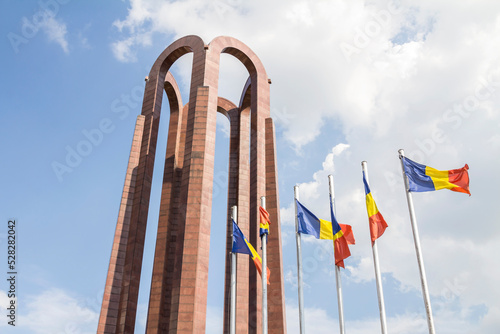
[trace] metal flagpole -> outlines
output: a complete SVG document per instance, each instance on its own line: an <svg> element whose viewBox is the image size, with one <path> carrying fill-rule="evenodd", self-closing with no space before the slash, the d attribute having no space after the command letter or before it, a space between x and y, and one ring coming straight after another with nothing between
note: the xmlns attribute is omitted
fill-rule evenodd
<svg viewBox="0 0 500 334"><path fill-rule="evenodd" d="M231 292L230 299L230 334L235 334L236 310L236 253L232 252L231 255L231 275L230 294ZM237 223L237 206L233 206L231 215L233 220Z"/></svg>
<svg viewBox="0 0 500 334"><path fill-rule="evenodd" d="M298 275L297 273L298 281L298 296L299 314L300 334L305 334L304 308L303 303L303 293L302 268L301 245L301 235L298 230L297 204L295 200L295 221L296 233L297 255L297 265ZM299 187L294 185L294 198L299 201Z"/></svg>
<svg viewBox="0 0 500 334"><path fill-rule="evenodd" d="M422 290L424 301L427 317L427 321L429 330L429 334L435 334L434 324L433 319L431 306L427 283L425 271L418 230L417 222L414 210L412 196L409 190L409 182L405 173L404 165L403 160L404 154L404 150L400 148L399 153L399 157L401 161L401 165L402 169L405 187L409 211L413 234L418 264L419 265Z"/></svg>
<svg viewBox="0 0 500 334"><path fill-rule="evenodd" d="M373 243L372 248L374 263L376 282L378 298L381 326L382 334L387 334L387 328L385 306L383 292L382 282L381 277L379 266L379 261L377 245L377 239ZM366 161L362 161L362 169L364 173L367 184L369 185L369 181L367 163Z"/></svg>
<svg viewBox="0 0 500 334"><path fill-rule="evenodd" d="M267 297L267 234L263 234L261 237L262 249L262 306L262 334L268 334L268 320ZM263 195L261 198L261 207L265 209L266 207L266 199Z"/></svg>
<svg viewBox="0 0 500 334"><path fill-rule="evenodd" d="M339 320L340 334L345 334L344 323L343 300L342 294L341 277L340 267L336 265L335 266L336 282L338 302ZM330 199L333 212L336 214L335 206L334 185L333 175L328 175L329 183ZM335 263L335 257L334 260Z"/></svg>

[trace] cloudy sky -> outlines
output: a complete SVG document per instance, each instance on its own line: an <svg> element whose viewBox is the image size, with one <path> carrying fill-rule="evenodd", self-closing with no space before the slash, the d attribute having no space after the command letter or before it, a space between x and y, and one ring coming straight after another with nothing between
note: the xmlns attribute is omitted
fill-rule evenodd
<svg viewBox="0 0 500 334"><path fill-rule="evenodd" d="M207 43L219 35L228 35L243 41L260 57L271 80L271 113L276 123L288 333L298 333L297 278L292 186L299 185L301 202L322 218L328 218L328 174L334 174L338 220L352 225L357 242L342 274L347 333L370 334L379 332L378 310L360 161L368 161L371 190L390 227L379 241L379 252L390 333L427 333L417 265L397 150L404 147L408 157L443 171L469 164L472 196L446 191L414 194L414 199L437 333L497 333L500 326L500 260L500 234L498 205L500 134L500 2L492 0L313 1L263 0L168 1L148 0L89 2L62 0L22 1L7 0L0 3L2 74L0 90L1 169L0 216L0 333L95 333L112 242L136 116L140 113L145 76L161 51L178 38L191 34L198 35ZM339 332L331 243L303 237L306 330L310 333ZM228 121L220 116L218 123L207 320L207 333L220 333L222 324L224 215L227 189ZM155 238L161 178L161 154L157 155L136 328L138 333L144 330ZM18 316L16 328L7 325L6 238L8 219L17 219ZM231 55L221 56L220 95L237 102L248 73ZM191 55L185 55L172 68L187 101ZM164 102L157 152L165 152L169 106ZM98 128L101 138L90 143L87 136Z"/></svg>

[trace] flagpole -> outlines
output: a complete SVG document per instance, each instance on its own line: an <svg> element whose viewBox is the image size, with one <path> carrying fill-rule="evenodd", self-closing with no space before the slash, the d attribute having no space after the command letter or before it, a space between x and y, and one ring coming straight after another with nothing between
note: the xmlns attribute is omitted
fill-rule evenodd
<svg viewBox="0 0 500 334"><path fill-rule="evenodd" d="M232 252L231 255L231 269L230 298L230 334L235 334L236 312L236 253ZM237 206L232 206L232 210L231 215L232 219L237 223ZM234 229L233 232L234 234Z"/></svg>
<svg viewBox="0 0 500 334"><path fill-rule="evenodd" d="M268 334L268 320L267 297L267 234L262 234L261 238L262 250L262 292L262 334ZM261 207L266 209L266 200L265 196L261 196Z"/></svg>
<svg viewBox="0 0 500 334"><path fill-rule="evenodd" d="M344 325L343 299L342 295L341 276L340 267L335 264L336 283L337 291L338 306L339 316L339 320L340 334L345 334ZM330 199L333 212L336 214L335 206L334 185L333 175L328 175L329 183ZM334 260L335 263L335 257Z"/></svg>
<svg viewBox="0 0 500 334"><path fill-rule="evenodd" d="M296 233L297 255L297 265L298 275L297 273L298 281L298 296L299 316L300 334L305 334L304 308L303 303L303 294L302 267L301 244L301 235L298 231L297 203L294 200L295 206L295 221ZM299 201L299 187L294 185L294 198Z"/></svg>
<svg viewBox="0 0 500 334"><path fill-rule="evenodd" d="M433 319L431 306L426 276L420 242L418 230L417 221L415 214L411 192L409 190L409 182L406 175L403 160L404 154L404 150L400 148L399 152L399 156L401 163L406 194L409 211L413 234L417 259L420 271L420 276L425 307L426 311L429 334L435 334L434 324Z"/></svg>
<svg viewBox="0 0 500 334"><path fill-rule="evenodd" d="M372 251L373 255L375 272L377 291L379 308L381 325L382 334L387 334L387 328L385 307L382 283L380 270L378 253L377 244L377 240L375 240L372 245ZM369 181L367 163L368 162L364 161L360 164L362 164L362 169L364 173L367 184L369 185Z"/></svg>

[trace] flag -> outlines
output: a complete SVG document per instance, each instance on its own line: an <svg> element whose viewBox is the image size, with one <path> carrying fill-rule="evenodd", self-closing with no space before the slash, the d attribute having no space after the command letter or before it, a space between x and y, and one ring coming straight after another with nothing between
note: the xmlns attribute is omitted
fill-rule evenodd
<svg viewBox="0 0 500 334"><path fill-rule="evenodd" d="M371 237L372 245L374 244L375 240L379 238L383 234L385 230L388 226L385 220L382 215L379 211L374 200L370 189L368 184L366 180L365 174L363 171L363 181L365 189L366 199L366 204L369 220L370 233Z"/></svg>
<svg viewBox="0 0 500 334"><path fill-rule="evenodd" d="M259 206L260 218L260 234L261 238L264 234L268 235L269 233L269 229L270 221L269 214L263 207Z"/></svg>
<svg viewBox="0 0 500 334"><path fill-rule="evenodd" d="M262 262L261 258L252 245L248 241L243 234L233 219L233 236L232 253L246 254L250 255L254 263L259 274L262 275ZM269 280L270 272L269 268L267 268L267 284L270 284Z"/></svg>
<svg viewBox="0 0 500 334"><path fill-rule="evenodd" d="M314 236L318 239L334 240L334 244L335 264L344 267L343 260L351 255L348 246L348 241L344 236L343 228L338 223L332 213L333 222L331 222L318 218L297 200L296 201L297 205L298 227L298 233L309 234ZM348 225L344 225L346 231L349 235L349 241L354 243L354 238L352 234L352 228Z"/></svg>
<svg viewBox="0 0 500 334"><path fill-rule="evenodd" d="M333 202L330 198L330 210L332 222L332 226L338 226L341 230L342 236L338 238L334 239L334 248L335 264L340 267L345 268L343 260L347 258L351 255L348 244L355 244L354 236L352 232L352 226L344 224L339 224L334 214L333 207Z"/></svg>
<svg viewBox="0 0 500 334"><path fill-rule="evenodd" d="M468 172L469 166L466 164L463 168L457 169L442 171L415 162L405 157L402 157L405 173L409 181L409 191L416 192L423 192L444 189L449 189L453 191L465 193L471 195L469 189L469 177Z"/></svg>

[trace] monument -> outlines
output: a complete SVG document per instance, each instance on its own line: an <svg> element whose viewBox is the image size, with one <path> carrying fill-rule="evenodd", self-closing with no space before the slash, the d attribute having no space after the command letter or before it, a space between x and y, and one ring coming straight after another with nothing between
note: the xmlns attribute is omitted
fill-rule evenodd
<svg viewBox="0 0 500 334"><path fill-rule="evenodd" d="M210 224L227 224L224 311L224 334L229 331L230 254L232 245L230 207L238 205L238 226L256 249L260 249L258 214L261 195L265 197L272 224L267 246L268 266L271 272L268 294L269 333L286 333L284 290L274 127L270 114L270 81L260 60L251 49L241 42L231 37L216 37L208 46L198 36L186 36L169 45L155 61L147 78L141 114L137 118L105 287L97 333L134 333L140 279L159 124L163 94L167 96L170 108L170 115L158 227L146 329L146 333L205 333L210 237ZM261 333L261 281L247 254L238 254L237 266L236 333ZM211 222L212 195L216 126L216 111L224 114L230 120L230 143L227 222ZM219 65L221 53L227 53L237 58L248 70L249 76L238 105L218 95ZM193 60L189 101L183 105L177 84L169 69L175 61L187 53L193 53Z"/></svg>

